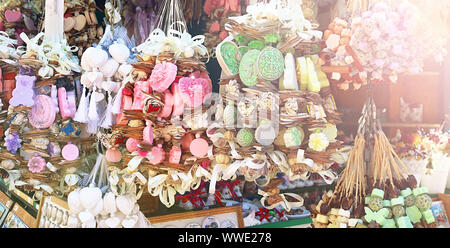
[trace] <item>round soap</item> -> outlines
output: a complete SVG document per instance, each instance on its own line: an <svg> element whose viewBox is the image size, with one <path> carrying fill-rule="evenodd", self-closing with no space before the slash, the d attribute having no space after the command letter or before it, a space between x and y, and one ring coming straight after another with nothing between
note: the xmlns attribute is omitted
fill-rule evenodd
<svg viewBox="0 0 450 248"><path fill-rule="evenodd" d="M202 138L196 138L198 139L194 139L190 144L190 152L195 156L199 158L205 157L207 155L209 146L207 142L207 141Z"/></svg>
<svg viewBox="0 0 450 248"><path fill-rule="evenodd" d="M426 194L422 194L416 197L416 201L415 203L418 208L422 210L425 210L430 208L432 204L432 200L430 196Z"/></svg>
<svg viewBox="0 0 450 248"><path fill-rule="evenodd" d="M239 130L239 131L236 136L237 141L239 145L245 147L251 145L252 141L253 143L254 136L252 132L248 129L244 129L246 128Z"/></svg>
<svg viewBox="0 0 450 248"><path fill-rule="evenodd" d="M64 159L70 161L72 161L78 158L79 156L79 150L77 146L73 144L69 143L63 147L62 152L61 152Z"/></svg>
<svg viewBox="0 0 450 248"><path fill-rule="evenodd" d="M257 73L255 69L255 65L257 61L260 54L260 50L251 50L246 53L245 54L242 58L239 65L239 74L240 78L244 85L248 86L249 87L255 86L257 83L257 77L258 79Z"/></svg>
<svg viewBox="0 0 450 248"><path fill-rule="evenodd" d="M284 71L284 58L281 52L277 49L273 47L268 46L261 51L258 57L256 65L257 69L258 77L267 80L272 81L277 79L281 77Z"/></svg>
<svg viewBox="0 0 450 248"><path fill-rule="evenodd" d="M409 195L405 197L404 196L404 200L405 206L409 207L414 205L415 203L416 198L415 197L413 194L411 194Z"/></svg>
<svg viewBox="0 0 450 248"><path fill-rule="evenodd" d="M29 121L32 126L39 129L49 128L53 123L55 119L56 115L55 105L53 103L51 98L45 95L39 95L35 97L34 105L31 110L28 114Z"/></svg>
<svg viewBox="0 0 450 248"><path fill-rule="evenodd" d="M284 138L284 142L288 148L292 147L296 147L300 146L303 140L304 136L303 130L300 130L296 127L292 127L287 129L283 136Z"/></svg>
<svg viewBox="0 0 450 248"><path fill-rule="evenodd" d="M131 153L133 153L133 152L138 150L138 145L140 144L140 140L133 138L129 138L126 142L126 146L127 150Z"/></svg>
<svg viewBox="0 0 450 248"><path fill-rule="evenodd" d="M368 205L370 209L374 211L378 211L383 208L384 203L383 199L376 197L371 197L371 198Z"/></svg>

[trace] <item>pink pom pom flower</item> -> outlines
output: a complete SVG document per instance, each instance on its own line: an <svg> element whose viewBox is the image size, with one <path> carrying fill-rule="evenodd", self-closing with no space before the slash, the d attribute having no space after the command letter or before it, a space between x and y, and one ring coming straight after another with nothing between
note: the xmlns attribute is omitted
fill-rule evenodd
<svg viewBox="0 0 450 248"><path fill-rule="evenodd" d="M173 83L176 77L177 73L177 67L175 64L168 62L165 62L158 64L155 66L149 79L150 86L151 86L153 90L160 92L162 92L169 88L172 83Z"/></svg>

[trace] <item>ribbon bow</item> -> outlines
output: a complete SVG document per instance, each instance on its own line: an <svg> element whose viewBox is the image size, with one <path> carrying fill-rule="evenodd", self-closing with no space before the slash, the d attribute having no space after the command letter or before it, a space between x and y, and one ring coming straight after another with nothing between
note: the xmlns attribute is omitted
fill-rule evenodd
<svg viewBox="0 0 450 248"><path fill-rule="evenodd" d="M299 207L303 206L304 200L303 198L296 194L290 193L279 194L279 195L282 199L282 201L271 205L266 207L265 203L266 199L270 197L268 193L263 191L259 189L258 194L262 196L261 200L260 201L262 205L263 206L268 209L273 209L279 205L281 205L286 211L290 211L292 207ZM288 202L285 196L289 196L297 200L296 202Z"/></svg>

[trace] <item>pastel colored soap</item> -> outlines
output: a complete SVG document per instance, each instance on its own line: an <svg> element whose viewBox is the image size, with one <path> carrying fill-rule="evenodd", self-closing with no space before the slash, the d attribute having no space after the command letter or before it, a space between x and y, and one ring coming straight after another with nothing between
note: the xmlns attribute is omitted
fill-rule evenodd
<svg viewBox="0 0 450 248"><path fill-rule="evenodd" d="M240 62L239 67L239 75L241 80L243 84L249 87L254 87L257 83L257 77L258 79L257 73L255 69L255 64L258 59L260 52L259 50L250 50L243 56Z"/></svg>
<svg viewBox="0 0 450 248"><path fill-rule="evenodd" d="M201 138L197 138L193 140L190 145L190 152L195 156L199 158L205 157L207 155L209 146L208 145L207 141Z"/></svg>
<svg viewBox="0 0 450 248"><path fill-rule="evenodd" d="M79 150L77 146L69 142L68 144L63 147L62 151L62 155L65 160L72 161L78 158L79 156Z"/></svg>

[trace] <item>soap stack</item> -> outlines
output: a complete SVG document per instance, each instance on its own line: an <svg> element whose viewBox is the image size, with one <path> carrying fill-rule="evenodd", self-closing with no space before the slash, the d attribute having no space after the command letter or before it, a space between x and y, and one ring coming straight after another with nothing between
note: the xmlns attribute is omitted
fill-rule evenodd
<svg viewBox="0 0 450 248"><path fill-rule="evenodd" d="M222 126L210 132L214 136L215 153L224 153L232 158L219 175L225 181L235 174L245 176L247 181L256 181L260 184L265 184L279 172L285 173L290 180L307 179L311 173L317 173L328 183L332 183L336 177L328 168L334 163L331 155L338 152L341 143L336 141L337 131L335 124L341 121L328 86L328 79L321 69L323 62L318 55L322 33L313 29L312 24L299 14L298 10L294 12L287 6L258 3L247 7L247 15L236 17L230 17L226 27L229 32L229 37L219 44L215 52L223 71L220 83L220 96L223 103L223 112L218 116ZM298 31L299 26L305 27L305 30Z"/></svg>

